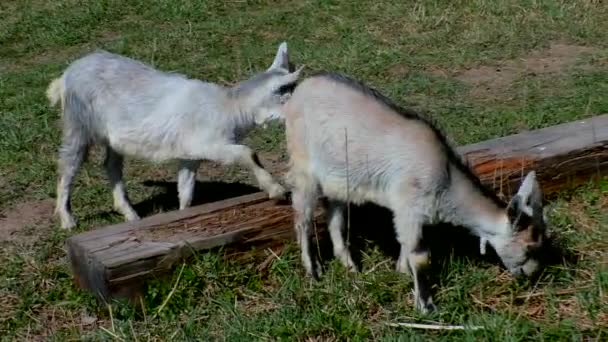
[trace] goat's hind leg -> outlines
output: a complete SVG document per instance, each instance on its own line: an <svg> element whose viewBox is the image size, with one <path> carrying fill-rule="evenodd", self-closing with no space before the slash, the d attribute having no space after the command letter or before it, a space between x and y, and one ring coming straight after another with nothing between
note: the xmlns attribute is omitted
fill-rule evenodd
<svg viewBox="0 0 608 342"><path fill-rule="evenodd" d="M122 155L115 151L110 146L106 146L106 156L104 164L110 183L112 189L114 208L125 217L126 220L131 221L138 220L139 216L130 204L123 181L123 169L124 159Z"/></svg>
<svg viewBox="0 0 608 342"><path fill-rule="evenodd" d="M423 244L422 235L423 218L420 214L412 212L410 208L401 208L403 209L394 211L397 239L401 246L400 255L397 264L397 271L411 274L414 282L414 297L416 308L425 314L436 310L436 306L433 303L431 293L431 287L428 275L430 267L430 254L428 248Z"/></svg>
<svg viewBox="0 0 608 342"><path fill-rule="evenodd" d="M316 255L312 249L312 239L314 216L314 210L316 206L318 198L318 192L313 182L303 177L299 177L295 182L292 194L292 206L294 210L294 225L298 243L300 247L302 263L306 271L307 275L311 276L316 279L320 278L322 270Z"/></svg>
<svg viewBox="0 0 608 342"><path fill-rule="evenodd" d="M69 129L67 134L64 134L61 148L59 154L59 178L57 186L57 194L55 214L59 216L61 223L61 227L65 229L72 229L76 224L71 212L71 205L70 200L73 180L84 160L85 160L88 149L88 142L85 137L75 133L72 129Z"/></svg>
<svg viewBox="0 0 608 342"><path fill-rule="evenodd" d="M339 259L342 263L349 271L356 272L358 271L356 264L353 261L349 250L349 246L346 244L343 236L345 228L344 215L345 209L347 204L340 202L331 200L329 203L328 212L328 228L332 242L335 257Z"/></svg>

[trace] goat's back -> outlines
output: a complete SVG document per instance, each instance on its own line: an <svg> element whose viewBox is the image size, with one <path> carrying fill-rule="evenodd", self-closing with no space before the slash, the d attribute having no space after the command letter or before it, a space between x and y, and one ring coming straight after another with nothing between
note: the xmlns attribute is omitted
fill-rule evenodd
<svg viewBox="0 0 608 342"><path fill-rule="evenodd" d="M159 71L146 64L130 58L103 51L97 51L81 58L72 63L66 70L64 74L64 79L66 91L86 102L108 112L112 109L117 114L129 113L129 116L149 116L151 111L162 105L170 95L179 93L185 89L194 87L198 81L188 79L182 75Z"/></svg>
<svg viewBox="0 0 608 342"><path fill-rule="evenodd" d="M398 112L391 102L378 93L353 80L337 74L324 73L310 77L299 84L285 107L287 142L293 171L301 170L313 174L320 184L342 182L348 176L352 191L363 188L365 192L379 192L395 185L428 189L443 179L447 166L447 157L441 136L431 125L413 113ZM348 149L348 166L345 160Z"/></svg>
<svg viewBox="0 0 608 342"><path fill-rule="evenodd" d="M225 95L221 87L194 79L189 79L181 74L164 72L136 60L104 51L96 51L75 61L64 71L63 78L66 103L64 114L65 124L76 128L91 139L105 141L121 153L141 156L146 158L163 160L169 158L181 146L200 142L204 135L202 131L214 133L210 123L223 121L222 108ZM205 108L206 116L200 115L201 108Z"/></svg>

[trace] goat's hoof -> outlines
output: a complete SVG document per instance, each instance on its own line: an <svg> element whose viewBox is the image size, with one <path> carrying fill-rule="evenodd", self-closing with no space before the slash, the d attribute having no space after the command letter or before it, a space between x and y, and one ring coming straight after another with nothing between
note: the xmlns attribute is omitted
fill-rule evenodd
<svg viewBox="0 0 608 342"><path fill-rule="evenodd" d="M396 271L399 273L403 273L404 274L412 276L411 275L411 274L409 266L407 264L403 264L398 262L396 267Z"/></svg>
<svg viewBox="0 0 608 342"><path fill-rule="evenodd" d="M322 275L323 275L321 270L316 270L311 273L308 274L308 276L316 281L321 281Z"/></svg>
<svg viewBox="0 0 608 342"><path fill-rule="evenodd" d="M311 271L306 273L307 277L308 277L316 281L319 281L320 279L320 275L315 271Z"/></svg>
<svg viewBox="0 0 608 342"><path fill-rule="evenodd" d="M119 213L123 216L125 221L136 221L140 219L139 215L137 213L134 209L129 206L122 206L115 204L114 206L114 210Z"/></svg>
<svg viewBox="0 0 608 342"><path fill-rule="evenodd" d="M427 301L428 302L417 301L417 309L423 314L431 314L437 311L437 307L436 306L431 300Z"/></svg>
<svg viewBox="0 0 608 342"><path fill-rule="evenodd" d="M354 262L350 256L343 256L339 254L338 253L338 258L340 259L342 264L347 270L347 271L355 273L359 272L357 265Z"/></svg>
<svg viewBox="0 0 608 342"><path fill-rule="evenodd" d="M69 231L77 225L74 223L70 223L72 224L61 224L61 228L65 230Z"/></svg>
<svg viewBox="0 0 608 342"><path fill-rule="evenodd" d="M284 199L287 197L287 193L286 189L282 186L278 184L273 184L268 191L269 200L270 199Z"/></svg>
<svg viewBox="0 0 608 342"><path fill-rule="evenodd" d="M65 230L70 230L76 226L76 222L75 221L71 216L66 216L68 217L61 217L61 228Z"/></svg>
<svg viewBox="0 0 608 342"><path fill-rule="evenodd" d="M130 215L125 215L125 219L128 221L135 221L140 220L140 217L136 214L128 214Z"/></svg>
<svg viewBox="0 0 608 342"><path fill-rule="evenodd" d="M307 276L315 280L316 281L320 281L321 278L323 273L321 265L318 261L315 261L314 265L311 269L306 271Z"/></svg>
<svg viewBox="0 0 608 342"><path fill-rule="evenodd" d="M315 269L314 271L316 275L316 279L319 281L323 273L322 267L319 261L317 260L315 260Z"/></svg>

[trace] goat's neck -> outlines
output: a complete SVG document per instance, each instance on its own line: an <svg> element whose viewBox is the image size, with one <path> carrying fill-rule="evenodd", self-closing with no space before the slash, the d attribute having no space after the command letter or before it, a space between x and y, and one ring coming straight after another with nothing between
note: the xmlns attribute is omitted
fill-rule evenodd
<svg viewBox="0 0 608 342"><path fill-rule="evenodd" d="M227 104L226 106L229 110L230 114L232 117L237 135L243 135L252 129L255 125L255 113L253 109L255 107L250 103L251 101L246 97L238 97L228 96L226 100Z"/></svg>
<svg viewBox="0 0 608 342"><path fill-rule="evenodd" d="M470 179L464 175L462 171L452 168L451 173L452 183L449 190L446 194L447 220L454 224L469 228L475 235L488 240L493 240L498 237L506 236L510 234L509 221L504 206L492 198L487 197Z"/></svg>

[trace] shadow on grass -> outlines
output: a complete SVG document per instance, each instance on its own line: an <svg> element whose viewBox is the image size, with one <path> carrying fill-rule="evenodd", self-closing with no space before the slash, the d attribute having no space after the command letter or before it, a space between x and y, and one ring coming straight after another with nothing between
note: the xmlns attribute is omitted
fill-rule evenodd
<svg viewBox="0 0 608 342"><path fill-rule="evenodd" d="M247 184L236 182L204 182L196 181L195 188L191 205L194 206L224 200L229 198L241 196L261 191L259 188ZM178 191L176 182L157 181L146 181L142 184L149 187L160 187L164 191L155 195L135 205L134 208L141 216L146 216L152 214L158 210L168 211L171 210L177 210L179 206Z"/></svg>
<svg viewBox="0 0 608 342"><path fill-rule="evenodd" d="M450 267L451 261L458 260L466 260L475 265L491 264L503 266L494 249L488 243L485 256L481 254L479 238L471 234L466 228L446 224L426 225L423 230L423 237L424 243L431 251L433 269L431 273L438 276ZM386 255L395 260L399 257L400 247L396 239L390 210L371 204L350 207L350 240L352 257L359 268L361 269L362 251L369 246L376 246ZM546 265L568 264L573 265L578 261L578 256L564 246L559 240L553 238L548 240L539 255L542 263ZM326 232L320 244L322 260L327 261L334 257L329 237Z"/></svg>
<svg viewBox="0 0 608 342"><path fill-rule="evenodd" d="M260 189L250 185L236 182L232 183L224 182L204 182L196 181L195 188L191 205L194 206L223 200L234 197L250 194L261 191ZM160 211L164 212L178 210L179 204L177 186L177 182L157 181L143 181L143 186L161 188L162 191L139 203L133 204L133 207L141 218L156 214ZM117 213L114 211L103 211L94 215L96 219L102 219L109 220Z"/></svg>

